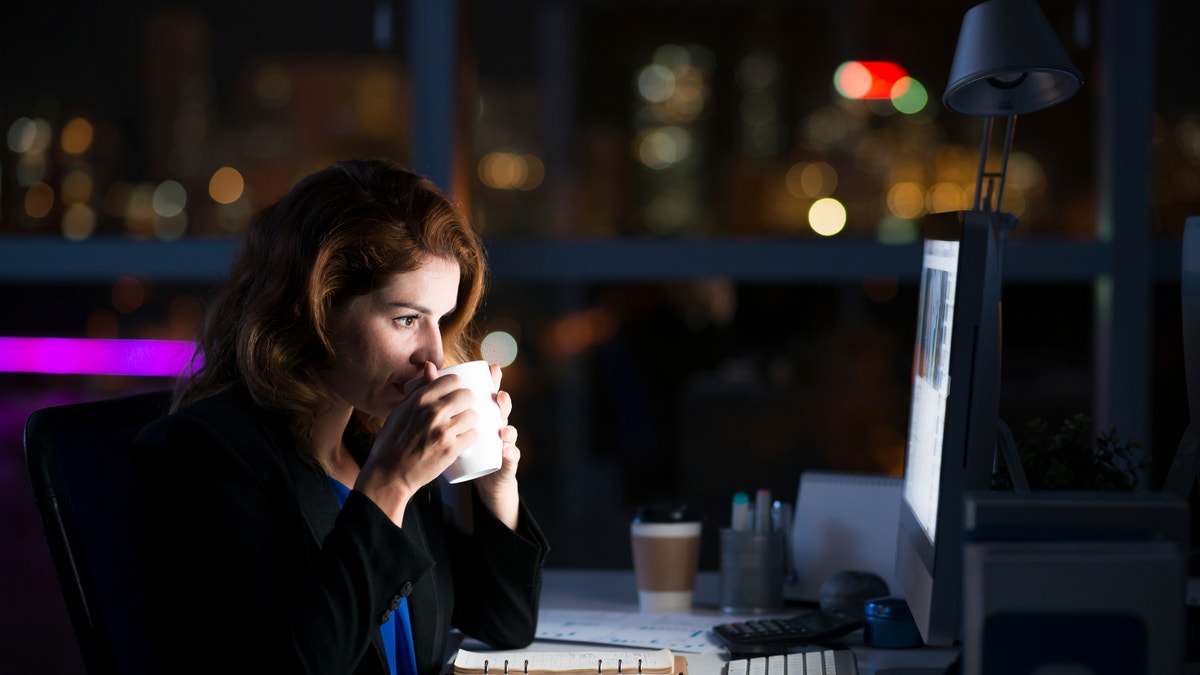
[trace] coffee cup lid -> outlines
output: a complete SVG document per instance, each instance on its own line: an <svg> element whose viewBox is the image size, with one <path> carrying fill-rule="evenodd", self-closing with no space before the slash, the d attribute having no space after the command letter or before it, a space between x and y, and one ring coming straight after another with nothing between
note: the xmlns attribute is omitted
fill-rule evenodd
<svg viewBox="0 0 1200 675"><path fill-rule="evenodd" d="M636 508L633 518L633 522L652 523L683 522L691 522L701 520L699 513L692 507L686 504L666 503L659 503L650 505L643 505Z"/></svg>

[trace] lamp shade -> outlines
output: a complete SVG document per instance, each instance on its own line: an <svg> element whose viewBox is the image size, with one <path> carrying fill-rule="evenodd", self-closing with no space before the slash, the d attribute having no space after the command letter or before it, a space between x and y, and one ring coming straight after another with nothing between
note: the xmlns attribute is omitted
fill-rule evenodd
<svg viewBox="0 0 1200 675"><path fill-rule="evenodd" d="M974 117L991 117L1024 114L1055 105L1072 96L1081 86L1082 76L1072 63L1041 9L1033 0L988 0L969 9L964 16L951 69L948 87L942 99L945 106L955 112Z"/></svg>

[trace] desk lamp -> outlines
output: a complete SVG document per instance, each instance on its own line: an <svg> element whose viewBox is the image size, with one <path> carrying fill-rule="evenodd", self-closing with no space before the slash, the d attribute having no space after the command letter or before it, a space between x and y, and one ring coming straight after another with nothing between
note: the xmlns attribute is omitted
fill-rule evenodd
<svg viewBox="0 0 1200 675"><path fill-rule="evenodd" d="M1017 115L1054 106L1072 96L1081 87L1082 75L1071 62L1038 5L1032 0L988 0L969 9L964 17L950 73L949 85L941 101L949 109L963 115L986 118L973 210L988 212L999 211L1007 165ZM993 120L1004 117L1007 123L1000 169L997 173L985 171Z"/></svg>
<svg viewBox="0 0 1200 675"><path fill-rule="evenodd" d="M973 207L961 217L988 227L998 239L996 284L1002 283L1002 258L1008 230L1015 226L1016 216L999 211L1017 116L1054 106L1072 96L1081 86L1082 76L1072 63L1039 6L1032 0L988 0L970 8L964 16L950 72L949 83L941 101L949 110L968 116L985 118ZM1001 447L1016 490L1029 490L1010 431L1000 422ZM987 162L994 122L998 117L1007 120L999 171L987 171Z"/></svg>

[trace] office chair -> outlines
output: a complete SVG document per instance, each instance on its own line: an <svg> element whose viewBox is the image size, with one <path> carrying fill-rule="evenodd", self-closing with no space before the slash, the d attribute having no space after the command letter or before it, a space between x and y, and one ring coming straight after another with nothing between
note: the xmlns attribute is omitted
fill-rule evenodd
<svg viewBox="0 0 1200 675"><path fill-rule="evenodd" d="M24 439L26 458L37 507L40 513L55 570L88 675L141 675L154 672L151 666L140 547L144 529L144 509L132 465L132 440L143 425L165 413L170 402L170 392L158 391L105 400L56 406L35 410L26 421Z"/></svg>

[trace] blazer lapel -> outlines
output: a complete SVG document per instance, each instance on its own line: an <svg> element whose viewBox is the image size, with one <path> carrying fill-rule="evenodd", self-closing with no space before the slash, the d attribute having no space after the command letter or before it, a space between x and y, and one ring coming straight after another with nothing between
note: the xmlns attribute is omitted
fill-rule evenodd
<svg viewBox="0 0 1200 675"><path fill-rule="evenodd" d="M286 467L294 486L298 504L317 546L321 546L333 527L339 511L337 500L326 476L312 464L301 457L295 448L295 442L288 430L287 421L282 416L268 412L259 418L272 446Z"/></svg>
<svg viewBox="0 0 1200 675"><path fill-rule="evenodd" d="M295 489L296 499L316 546L321 547L325 539L332 530L339 512L337 498L327 476L300 456L296 450L286 420L281 417L267 413L261 420L263 428L271 444L286 467ZM371 644L375 652L375 658L366 657L356 672L388 674L390 670L386 657L386 652L380 631L374 630L371 636Z"/></svg>
<svg viewBox="0 0 1200 675"><path fill-rule="evenodd" d="M329 478L319 472L312 466L299 457L297 453L293 452L285 459L295 485L298 501L308 526L318 545L322 545L326 537L332 530L339 511L337 500L329 483Z"/></svg>

